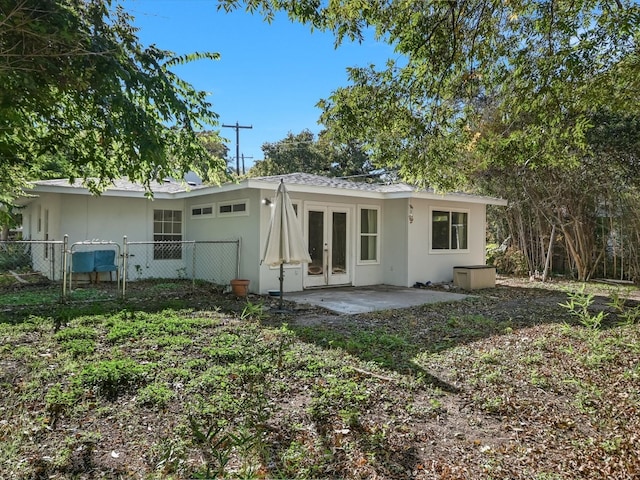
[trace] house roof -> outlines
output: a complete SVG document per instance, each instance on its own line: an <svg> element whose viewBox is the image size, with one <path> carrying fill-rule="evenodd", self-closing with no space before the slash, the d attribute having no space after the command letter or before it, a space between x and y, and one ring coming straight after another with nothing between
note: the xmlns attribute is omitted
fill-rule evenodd
<svg viewBox="0 0 640 480"><path fill-rule="evenodd" d="M151 183L151 189L155 198L184 198L248 188L253 189L274 189L283 180L291 192L328 194L385 199L386 198L426 198L464 202L503 205L507 204L506 200L463 193L437 193L431 189L420 189L404 183L377 183L357 182L341 178L316 175L305 173L293 173L289 174L248 178L238 182L232 182L221 185L193 185L172 180ZM27 194L34 195L45 193L90 194L83 181L77 180L72 184L66 179L37 181L33 183L33 189ZM118 179L101 194L103 196L143 197L146 192L144 186L125 179Z"/></svg>
<svg viewBox="0 0 640 480"><path fill-rule="evenodd" d="M35 191L52 191L56 190L63 191L67 193L77 193L84 194L89 192L83 181L78 179L72 183L67 179L54 179L52 180L45 180L33 182ZM185 182L178 182L171 180L163 182L151 181L151 190L155 193L163 193L174 194L183 192L189 189L196 189L206 187L202 185L195 186L189 185ZM118 192L145 193L145 187L141 184L135 183L123 178L114 180L112 186L108 187L106 192Z"/></svg>
<svg viewBox="0 0 640 480"><path fill-rule="evenodd" d="M472 203L479 203L501 205L507 205L507 201L502 199L459 192L443 194L431 189L422 189L403 183L374 183L360 182L334 177L328 177L304 173L293 173L264 177L256 177L249 179L249 186L268 188L268 184L272 188L283 180L290 191L326 193L354 196L383 198L424 198Z"/></svg>
<svg viewBox="0 0 640 480"><path fill-rule="evenodd" d="M254 177L253 180L267 182L277 184L282 180L288 185L301 185L317 187L364 191L381 193L396 192L408 192L416 190L407 184L401 183L386 184L378 183L357 182L337 177L328 177L305 173L293 173L264 177Z"/></svg>

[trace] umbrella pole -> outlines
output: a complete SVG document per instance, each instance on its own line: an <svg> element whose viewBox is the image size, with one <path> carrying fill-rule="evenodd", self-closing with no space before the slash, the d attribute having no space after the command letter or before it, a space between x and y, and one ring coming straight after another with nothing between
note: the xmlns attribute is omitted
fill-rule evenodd
<svg viewBox="0 0 640 480"><path fill-rule="evenodd" d="M284 271L283 262L281 262L280 265L280 274L279 278L280 282L279 299L279 309L282 310L283 308L283 289Z"/></svg>

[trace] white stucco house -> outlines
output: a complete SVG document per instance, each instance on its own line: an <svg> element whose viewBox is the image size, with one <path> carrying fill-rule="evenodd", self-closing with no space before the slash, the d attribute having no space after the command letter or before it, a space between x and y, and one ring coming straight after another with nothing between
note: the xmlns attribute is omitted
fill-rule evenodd
<svg viewBox="0 0 640 480"><path fill-rule="evenodd" d="M80 183L71 184L66 180L38 181L23 199L23 238L33 240L60 239L67 234L71 243L91 239L121 242L124 236L133 241L175 240L204 241L240 239L242 244L239 269L240 277L250 279L250 291L260 294L279 287L278 269L261 264L271 213L271 205L278 185L283 179L295 208L312 260L310 264L286 266L284 291L299 291L307 288L342 285L362 286L381 284L410 287L416 282L441 282L453 279L453 266L485 264L486 205L507 205L505 200L464 194L439 194L402 184L372 184L300 173L252 178L219 186L166 182L153 185L154 199L147 198L142 187L124 180L118 181L100 196L91 195ZM150 262L179 262L180 258L152 258Z"/></svg>

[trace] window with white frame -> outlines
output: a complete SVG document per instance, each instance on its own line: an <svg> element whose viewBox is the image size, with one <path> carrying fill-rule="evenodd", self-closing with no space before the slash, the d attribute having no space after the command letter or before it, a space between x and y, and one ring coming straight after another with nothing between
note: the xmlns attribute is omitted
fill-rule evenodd
<svg viewBox="0 0 640 480"><path fill-rule="evenodd" d="M432 225L431 246L432 250L444 251L449 250L464 250L468 249L468 219L469 215L467 211L440 209L434 209L432 212Z"/></svg>
<svg viewBox="0 0 640 480"><path fill-rule="evenodd" d="M242 200L237 200L226 202L222 202L218 203L217 212L219 216L240 216L249 214L248 205L248 200L244 199Z"/></svg>
<svg viewBox="0 0 640 480"><path fill-rule="evenodd" d="M191 218L203 218L212 217L214 214L214 208L213 204L206 204L202 205L195 205L191 207Z"/></svg>
<svg viewBox="0 0 640 480"><path fill-rule="evenodd" d="M379 260L379 208L377 207L359 207L359 234L360 238L359 263L377 263Z"/></svg>
<svg viewBox="0 0 640 480"><path fill-rule="evenodd" d="M153 211L153 221L154 245L154 260L177 259L182 259L182 247L181 243L169 243L172 242L182 242L182 210L164 210L158 209Z"/></svg>

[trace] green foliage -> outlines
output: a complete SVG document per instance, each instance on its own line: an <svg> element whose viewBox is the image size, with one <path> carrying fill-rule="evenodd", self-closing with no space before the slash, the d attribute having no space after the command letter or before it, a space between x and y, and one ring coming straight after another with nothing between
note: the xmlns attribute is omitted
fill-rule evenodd
<svg viewBox="0 0 640 480"><path fill-rule="evenodd" d="M229 332L222 332L221 334L213 338L211 342L211 346L203 348L202 352L206 354L213 359L216 363L223 364L231 363L241 359L248 354L248 349L250 346L245 343L240 335Z"/></svg>
<svg viewBox="0 0 640 480"><path fill-rule="evenodd" d="M409 345L405 336L401 334L391 333L379 330L366 331L357 329L347 335L334 331L329 331L314 327L300 329L299 336L307 341L312 341L324 347L342 349L346 352L367 361L372 361L385 368L401 368Z"/></svg>
<svg viewBox="0 0 640 480"><path fill-rule="evenodd" d="M152 365L141 365L130 359L121 359L117 360L106 360L93 363L86 365L79 374L77 382L82 385L96 388L97 392L110 399L115 399L122 393L132 387L136 387L144 381L148 373L151 369Z"/></svg>
<svg viewBox="0 0 640 480"><path fill-rule="evenodd" d="M83 476L86 472L109 477L118 455L126 455L127 472L143 478L315 478L328 476L402 478L419 462L444 461L478 479L489 474L488 464L499 478L541 478L567 458L572 458L571 467L590 469L598 479L613 471L633 471L637 458L633 434L637 425L640 339L639 325L616 325L595 331L572 324L558 325L558 308L548 302L559 292L558 282L533 289L501 288L465 301L338 318L310 326L287 325L237 321L237 302L227 316L210 311L134 311L86 314L65 310L64 327L56 331L51 318L28 317L18 324L0 324L0 385L3 389L0 453L3 473L12 478ZM609 306L618 315L635 305L623 297L623 290L590 283L588 291L611 296ZM78 361L65 353L68 342L94 340L96 351ZM526 422L527 438L516 435L508 449L494 434L514 426ZM452 451L431 448L435 428ZM437 430L445 421L465 429ZM582 423L596 426L586 438ZM521 455L533 441L540 447ZM571 471L559 467L560 476L571 477ZM104 337L111 331L119 333L109 342ZM513 327L510 335L501 335L507 325ZM201 308L208 309L212 299L205 299ZM112 451L113 462L101 462ZM145 363L152 353L156 363ZM462 448L468 455L456 455Z"/></svg>
<svg viewBox="0 0 640 480"><path fill-rule="evenodd" d="M169 402L173 399L175 395L172 389L161 383L154 382L138 390L136 399L139 404L161 408L165 408Z"/></svg>
<svg viewBox="0 0 640 480"><path fill-rule="evenodd" d="M139 312L135 314L131 314L125 311L113 316L110 320L108 324L110 328L106 336L107 340L113 343L117 343L127 339L135 339L147 336L155 337L174 336L182 334L188 334L198 327L211 321L195 318L186 318L173 311L166 310L159 313L150 314L143 312Z"/></svg>
<svg viewBox="0 0 640 480"><path fill-rule="evenodd" d="M204 423L203 419L190 416L189 421L194 444L199 447L205 460L205 466L204 471L196 474L195 478L209 479L210 478L226 478L226 468L235 450L247 451L251 449L258 439L257 435L244 432L240 432L236 434L226 431L226 426L217 424L215 420L208 424Z"/></svg>
<svg viewBox="0 0 640 480"><path fill-rule="evenodd" d="M605 107L618 112L638 112L637 40L640 27L640 7L635 1L582 1L566 3L496 2L489 0L450 3L437 0L421 1L419 9L408 8L405 2L374 2L365 4L359 0L345 0L337 2L254 0L218 0L227 11L245 4L251 12L260 11L268 21L281 9L293 19L335 34L337 45L346 39L367 41L371 36L394 47L395 55L387 63L349 69L351 85L339 89L318 105L324 110L321 118L335 142L362 141L376 165L398 171L405 180L446 189L464 186L475 173L502 162L523 167L524 172L547 165L575 165L588 149L586 135L592 126L591 113Z"/></svg>
<svg viewBox="0 0 640 480"><path fill-rule="evenodd" d="M93 339L88 339L81 338L77 339L72 339L61 343L62 348L68 351L73 358L86 357L94 353L96 348L95 343Z"/></svg>
<svg viewBox="0 0 640 480"><path fill-rule="evenodd" d="M312 461L314 452L302 442L294 440L288 446L281 454L280 461L281 465L277 478L321 478L321 466Z"/></svg>
<svg viewBox="0 0 640 480"><path fill-rule="evenodd" d="M318 150L313 133L308 130L304 130L298 134L289 133L286 138L278 142L264 144L262 148L265 160L257 161L250 171L250 176L261 176L300 172L326 175L330 170L330 160Z"/></svg>
<svg viewBox="0 0 640 480"><path fill-rule="evenodd" d="M319 380L314 386L313 391L314 395L309 406L309 410L312 416L318 420L325 419L329 416L341 412L348 417L351 417L354 412L362 409L370 397L370 393L364 385L350 378L334 377L327 377L329 378Z"/></svg>
<svg viewBox="0 0 640 480"><path fill-rule="evenodd" d="M335 142L326 132L322 132L316 140L313 133L308 130L304 130L298 134L289 133L285 139L272 143L265 143L262 147L265 159L257 161L248 174L253 177L301 172L329 176L362 176L368 174L373 168L368 156L361 144L357 141Z"/></svg>
<svg viewBox="0 0 640 480"><path fill-rule="evenodd" d="M46 410L51 417L51 423L53 427L60 416L64 415L66 411L72 408L78 401L80 394L80 392L76 390L66 391L61 384L57 383L50 387L45 395Z"/></svg>
<svg viewBox="0 0 640 480"><path fill-rule="evenodd" d="M245 320L259 320L265 317L264 307L262 302L255 304L247 300L247 303L243 309L240 319Z"/></svg>
<svg viewBox="0 0 640 480"><path fill-rule="evenodd" d="M54 304L60 300L61 296L58 287L55 291L30 291L28 290L23 292L9 293L4 293L0 294L0 304L8 306L11 305L31 305Z"/></svg>
<svg viewBox="0 0 640 480"><path fill-rule="evenodd" d="M611 294L609 303L607 305L614 309L617 314L622 320L622 325L631 325L638 322L640 318L640 304L630 308L627 304L627 299L621 295L619 291L613 291Z"/></svg>
<svg viewBox="0 0 640 480"><path fill-rule="evenodd" d="M97 336L97 332L93 327L80 326L74 327L66 328L55 333L56 340L62 343L77 339L95 339Z"/></svg>
<svg viewBox="0 0 640 480"><path fill-rule="evenodd" d="M496 248L488 251L487 258L487 264L494 265L498 273L505 274L509 274L522 276L527 274L529 271L529 265L526 257L522 251L513 247L510 247L503 251Z"/></svg>
<svg viewBox="0 0 640 480"><path fill-rule="evenodd" d="M10 270L22 270L22 271L31 269L31 262L30 245L15 243L16 244L8 243L0 243L0 273L6 272Z"/></svg>
<svg viewBox="0 0 640 480"><path fill-rule="evenodd" d="M593 330L599 329L603 320L609 315L602 310L593 315L589 309L592 305L594 301L594 294L585 292L585 285L583 285L580 290L573 292L571 291L567 292L568 299L567 302L559 305L569 311L572 315L576 316L581 324L586 327Z"/></svg>
<svg viewBox="0 0 640 480"><path fill-rule="evenodd" d="M188 62L199 60L217 60L218 54L205 52L179 56L152 46L145 48L137 38L132 17L110 0L27 0L3 5L0 39L0 165L0 204L12 205L27 180L44 176L52 169L71 179L86 179L88 188L96 192L110 184L111 180L125 176L150 188L150 181L170 176L179 178L194 166L207 165L209 178L220 178L226 166L224 160L211 156L198 137L198 132L207 126L217 124L217 118L204 92L198 91L175 74L173 69Z"/></svg>

